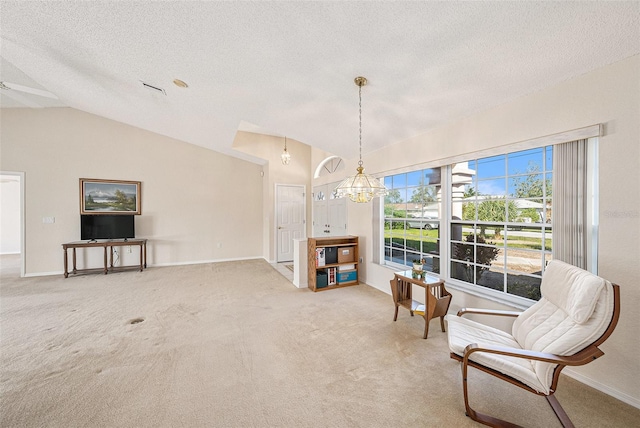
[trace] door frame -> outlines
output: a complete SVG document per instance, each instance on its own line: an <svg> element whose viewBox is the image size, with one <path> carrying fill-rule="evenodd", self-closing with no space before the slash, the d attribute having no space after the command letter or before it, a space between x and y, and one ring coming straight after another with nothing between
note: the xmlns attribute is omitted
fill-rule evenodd
<svg viewBox="0 0 640 428"><path fill-rule="evenodd" d="M305 185L297 184L275 183L274 186L274 197L273 228L273 243L274 257L275 263L278 263L279 246L278 233L278 226L277 224L279 203L278 198L278 188L281 186L294 187L298 187L302 189L303 193L303 214L304 220L303 235L303 239L307 239L307 217L306 219L307 211L307 194ZM294 256L295 259L295 253Z"/></svg>
<svg viewBox="0 0 640 428"><path fill-rule="evenodd" d="M0 171L0 175L18 176L20 183L19 209L20 225L20 234L19 232L20 240L20 278L25 277L25 262L26 258L25 251L25 172L17 171Z"/></svg>

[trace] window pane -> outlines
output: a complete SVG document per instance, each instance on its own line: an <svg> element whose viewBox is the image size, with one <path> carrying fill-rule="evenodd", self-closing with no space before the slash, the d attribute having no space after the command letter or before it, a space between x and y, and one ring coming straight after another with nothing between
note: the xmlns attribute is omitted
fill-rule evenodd
<svg viewBox="0 0 640 428"><path fill-rule="evenodd" d="M427 169L423 171L423 183L424 185L428 185L441 184L441 168L435 168L431 169Z"/></svg>
<svg viewBox="0 0 640 428"><path fill-rule="evenodd" d="M545 250L546 251L552 251L552 228L545 228L544 232Z"/></svg>
<svg viewBox="0 0 640 428"><path fill-rule="evenodd" d="M542 250L542 229L527 228L527 229L508 227L506 234L506 244L508 248L516 249L537 250Z"/></svg>
<svg viewBox="0 0 640 428"><path fill-rule="evenodd" d="M525 275L507 274L507 293L535 300L539 300L541 296L540 293L540 285L542 279Z"/></svg>
<svg viewBox="0 0 640 428"><path fill-rule="evenodd" d="M544 214L544 218L545 218L544 222L547 224L551 224L552 220L552 200L553 199L550 198L546 199L546 204Z"/></svg>
<svg viewBox="0 0 640 428"><path fill-rule="evenodd" d="M422 241L422 253L427 254L439 254L439 238L437 237L439 230L435 229L428 232L434 233L436 237L428 236L423 236Z"/></svg>
<svg viewBox="0 0 640 428"><path fill-rule="evenodd" d="M475 250L475 257L474 262L485 267L488 267L494 265L501 265L501 259L500 255L502 250L498 246L477 244ZM481 241L481 237L477 236L478 241Z"/></svg>
<svg viewBox="0 0 640 428"><path fill-rule="evenodd" d="M535 149L527 150L508 154L508 175L522 174L534 171L542 171L543 163L543 148L537 148Z"/></svg>
<svg viewBox="0 0 640 428"><path fill-rule="evenodd" d="M440 258L435 256L433 256L429 255L425 257L425 268L426 270L437 274L440 273Z"/></svg>
<svg viewBox="0 0 640 428"><path fill-rule="evenodd" d="M520 199L512 200L516 208L516 217L507 219L510 222L533 223L543 223L545 206L542 198L535 198L533 199Z"/></svg>
<svg viewBox="0 0 640 428"><path fill-rule="evenodd" d="M403 249L398 249L394 247L391 250L391 260L392 262L404 265L405 263L404 257L405 253Z"/></svg>
<svg viewBox="0 0 640 428"><path fill-rule="evenodd" d="M480 178L501 177L506 175L505 162L505 156L503 155L498 156L480 159L477 160L477 176Z"/></svg>
<svg viewBox="0 0 640 428"><path fill-rule="evenodd" d="M545 170L548 171L552 171L553 169L553 146L548 146L546 147L545 148Z"/></svg>
<svg viewBox="0 0 640 428"><path fill-rule="evenodd" d="M504 269L500 266L492 266L489 268L477 268L476 271L477 283L482 286L488 288L500 291L504 291Z"/></svg>
<svg viewBox="0 0 640 428"><path fill-rule="evenodd" d="M423 184L422 181L422 171L415 171L407 173L407 177L406 186L419 186Z"/></svg>
<svg viewBox="0 0 640 428"><path fill-rule="evenodd" d="M506 186L504 177L499 179L483 180L479 180L477 185L477 189L478 195L485 196L490 196L503 197L506 193Z"/></svg>
<svg viewBox="0 0 640 428"><path fill-rule="evenodd" d="M509 187L509 194L516 198L528 198L543 197L543 189L545 185L544 176L543 174L530 174L528 175L523 175L509 178L508 189Z"/></svg>
<svg viewBox="0 0 640 428"><path fill-rule="evenodd" d="M407 190L407 195L410 202L425 205L431 203L437 202L440 191L439 190L440 186L436 186L432 185L426 186L422 185L424 186L410 187Z"/></svg>
<svg viewBox="0 0 640 428"><path fill-rule="evenodd" d="M472 264L468 263L461 263L452 261L450 274L451 278L457 279L463 281L473 284L474 282L474 268Z"/></svg>
<svg viewBox="0 0 640 428"><path fill-rule="evenodd" d="M477 216L479 221L490 222L505 222L507 218L507 209L509 209L512 216L516 217L517 209L512 201L508 201L504 199L487 199L479 202L477 209Z"/></svg>
<svg viewBox="0 0 640 428"><path fill-rule="evenodd" d="M407 174L403 173L402 174L398 174L393 176L392 179L392 188L396 189L406 187L406 175Z"/></svg>
<svg viewBox="0 0 640 428"><path fill-rule="evenodd" d="M452 212L451 210L452 219L465 220L476 220L476 201L471 200L469 201L458 201L452 202Z"/></svg>
<svg viewBox="0 0 640 428"><path fill-rule="evenodd" d="M450 239L454 241L463 241L467 235L472 234L470 235L475 236L475 226L471 223L452 223L451 226L451 234Z"/></svg>
<svg viewBox="0 0 640 428"><path fill-rule="evenodd" d="M530 251L522 250L507 249L506 254L507 266L506 266L509 271L515 271L525 273L541 275L542 265L542 261L541 259L542 253Z"/></svg>

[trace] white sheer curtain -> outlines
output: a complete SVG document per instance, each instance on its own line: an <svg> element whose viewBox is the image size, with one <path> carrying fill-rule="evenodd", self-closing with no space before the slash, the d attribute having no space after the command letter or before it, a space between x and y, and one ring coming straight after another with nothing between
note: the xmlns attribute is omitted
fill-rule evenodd
<svg viewBox="0 0 640 428"><path fill-rule="evenodd" d="M588 194L589 196L588 179L588 148L587 139L555 145L553 157L553 240L552 250L554 259L558 259L584 269L588 268L589 247L588 242L590 235Z"/></svg>

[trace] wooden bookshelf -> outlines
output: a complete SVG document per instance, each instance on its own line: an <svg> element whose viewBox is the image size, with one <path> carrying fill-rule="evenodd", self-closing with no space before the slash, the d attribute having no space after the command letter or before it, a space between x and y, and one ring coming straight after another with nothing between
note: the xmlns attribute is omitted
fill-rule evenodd
<svg viewBox="0 0 640 428"><path fill-rule="evenodd" d="M308 239L308 287L314 291L321 291L355 285L359 284L359 273L358 236L343 236L341 237L321 237Z"/></svg>

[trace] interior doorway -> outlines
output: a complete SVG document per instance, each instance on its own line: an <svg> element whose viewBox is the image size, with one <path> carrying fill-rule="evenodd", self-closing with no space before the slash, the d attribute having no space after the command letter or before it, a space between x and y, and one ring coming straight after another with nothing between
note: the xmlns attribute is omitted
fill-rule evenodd
<svg viewBox="0 0 640 428"><path fill-rule="evenodd" d="M294 239L302 239L306 237L305 225L306 211L305 186L301 185L290 185L276 184L276 260L278 262L292 261L294 258Z"/></svg>
<svg viewBox="0 0 640 428"><path fill-rule="evenodd" d="M0 268L2 276L18 276L23 277L25 273L24 248L24 172L16 172L0 171Z"/></svg>

